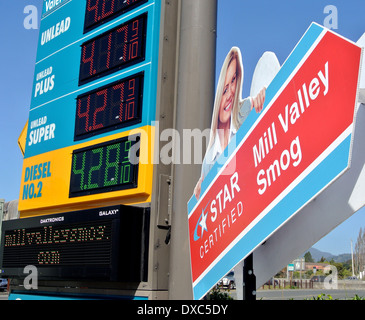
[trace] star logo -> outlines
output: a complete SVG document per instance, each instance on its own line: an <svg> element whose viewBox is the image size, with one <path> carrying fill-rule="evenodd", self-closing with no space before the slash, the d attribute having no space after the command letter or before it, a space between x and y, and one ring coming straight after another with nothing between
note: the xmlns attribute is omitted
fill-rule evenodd
<svg viewBox="0 0 365 320"><path fill-rule="evenodd" d="M205 215L203 210L202 213L202 214L200 218L201 219L199 223L199 224L201 227L201 238L202 238L204 231L208 231L206 224L206 220L207 220L208 213L206 214Z"/></svg>
<svg viewBox="0 0 365 320"><path fill-rule="evenodd" d="M200 217L199 218L194 231L194 241L196 241L203 237L204 231L207 231L208 233L207 222L208 212L206 213L204 213L205 210L208 205L207 203L207 205L202 211L202 213ZM198 234L198 227L202 228L201 229L200 237Z"/></svg>

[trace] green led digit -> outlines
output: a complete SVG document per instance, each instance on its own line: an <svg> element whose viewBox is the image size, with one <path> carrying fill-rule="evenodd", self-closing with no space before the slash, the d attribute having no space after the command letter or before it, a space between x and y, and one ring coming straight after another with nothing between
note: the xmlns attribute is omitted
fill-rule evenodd
<svg viewBox="0 0 365 320"><path fill-rule="evenodd" d="M122 160L123 165L125 163L130 163L129 158L129 152L132 145L132 141L129 141L129 140L125 142L124 146L124 150L126 154L127 155L123 157L123 162Z"/></svg>
<svg viewBox="0 0 365 320"><path fill-rule="evenodd" d="M131 165L129 159L129 152L132 145L132 141L126 141L124 145L124 150L126 155L123 158L122 164L128 164L121 167L121 178L120 182L123 183L127 183L131 182Z"/></svg>
<svg viewBox="0 0 365 320"><path fill-rule="evenodd" d="M131 166L130 164L122 167L121 174L121 183L130 183L131 181Z"/></svg>
<svg viewBox="0 0 365 320"><path fill-rule="evenodd" d="M87 189L91 189L100 187L99 186L98 183L91 183L92 178L92 174L95 170L96 171L100 170L101 167L103 162L103 148L99 148L91 151L94 154L99 154L99 164L95 166L91 167L88 177L88 182Z"/></svg>
<svg viewBox="0 0 365 320"><path fill-rule="evenodd" d="M74 154L73 161L73 167L72 165L73 174L77 175L81 175L80 180L80 189L83 190L84 188L84 174L85 164L86 152L82 153L82 165L81 169L78 169L76 168L77 164L77 154Z"/></svg>
<svg viewBox="0 0 365 320"><path fill-rule="evenodd" d="M120 144L113 144L115 145L111 145L107 146L106 159L106 164L104 182L104 186L109 186L114 185L118 183L119 164L120 150ZM111 154L111 150L116 150L116 153L115 160L111 162L110 159ZM114 172L112 169L113 174L109 178L109 172L111 168L114 168Z"/></svg>

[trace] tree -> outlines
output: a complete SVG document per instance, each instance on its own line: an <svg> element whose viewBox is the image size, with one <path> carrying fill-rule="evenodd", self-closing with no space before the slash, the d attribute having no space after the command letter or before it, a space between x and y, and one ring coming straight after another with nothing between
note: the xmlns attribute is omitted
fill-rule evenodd
<svg viewBox="0 0 365 320"><path fill-rule="evenodd" d="M354 253L354 273L357 274L364 271L365 267L365 227L364 230L360 227L359 234L357 240L355 244Z"/></svg>
<svg viewBox="0 0 365 320"><path fill-rule="evenodd" d="M314 258L313 260L311 253L309 251L305 253L304 256L305 262L314 262Z"/></svg>

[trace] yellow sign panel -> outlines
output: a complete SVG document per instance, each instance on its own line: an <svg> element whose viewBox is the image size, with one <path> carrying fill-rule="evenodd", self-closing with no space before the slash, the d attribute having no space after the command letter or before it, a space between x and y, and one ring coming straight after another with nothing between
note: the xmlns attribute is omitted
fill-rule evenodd
<svg viewBox="0 0 365 320"><path fill-rule="evenodd" d="M146 126L140 128L83 143L73 146L60 149L24 159L19 202L19 209L22 218L32 216L74 210L78 210L116 204L133 204L145 202L150 202L152 190L154 131L155 127Z"/></svg>

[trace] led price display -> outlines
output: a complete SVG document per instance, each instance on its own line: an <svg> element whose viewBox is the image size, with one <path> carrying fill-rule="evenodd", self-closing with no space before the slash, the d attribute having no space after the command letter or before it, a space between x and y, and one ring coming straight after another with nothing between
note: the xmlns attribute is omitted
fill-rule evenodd
<svg viewBox="0 0 365 320"><path fill-rule="evenodd" d="M149 232L149 208L141 208L118 205L119 206L106 207L21 219L5 221L2 226L0 256L0 274L9 277L25 277L24 270L25 266L31 265L36 267L39 279L102 279L114 281L146 281L147 271ZM122 262L128 256L128 265Z"/></svg>
<svg viewBox="0 0 365 320"><path fill-rule="evenodd" d="M101 222L92 222L80 224L73 224L66 226L48 226L32 228L25 228L14 230L9 230L5 232L4 244L5 250L3 261L3 268L13 268L18 266L19 256L22 256L22 261L25 265L44 266L52 266L61 265L66 266L75 264L75 253L77 256L77 263L83 264L85 263L97 265L107 265L111 263L111 258L110 254L111 248L111 221L105 221ZM74 250L67 250L67 247L73 243L78 243ZM87 247L89 254L84 254Z"/></svg>
<svg viewBox="0 0 365 320"><path fill-rule="evenodd" d="M77 104L75 130L75 140L80 140L99 133L116 129L122 127L137 123L141 121L143 73L135 76L119 81L80 96L77 99Z"/></svg>
<svg viewBox="0 0 365 320"><path fill-rule="evenodd" d="M86 7L85 19L84 28L84 32L90 31L91 29L95 28L105 22L138 6L148 1L146 0L87 0Z"/></svg>
<svg viewBox="0 0 365 320"><path fill-rule="evenodd" d="M83 44L81 50L81 58L79 80L79 85L109 73L142 61L145 57L146 25L147 14L144 14L125 23Z"/></svg>
<svg viewBox="0 0 365 320"><path fill-rule="evenodd" d="M130 156L130 150L139 140L139 136L135 136L130 139L127 137L81 149L74 150L72 157L72 161L70 185L70 197L80 196L117 190L137 188L138 164L131 163ZM136 149L133 154L136 155Z"/></svg>

